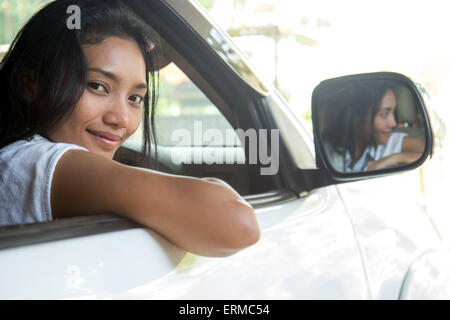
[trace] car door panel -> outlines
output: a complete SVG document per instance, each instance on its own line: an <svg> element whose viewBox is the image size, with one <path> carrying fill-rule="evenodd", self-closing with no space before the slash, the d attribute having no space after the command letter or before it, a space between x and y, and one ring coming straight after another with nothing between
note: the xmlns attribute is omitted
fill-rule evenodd
<svg viewBox="0 0 450 320"><path fill-rule="evenodd" d="M418 300L432 299L433 300L448 300L450 293L450 253L448 248L427 250L412 263L403 281L399 299Z"/></svg>
<svg viewBox="0 0 450 320"><path fill-rule="evenodd" d="M201 257L181 250L153 231L138 228L0 250L0 265L2 265L0 298L7 299L15 298L24 299L42 298L47 299L196 299L230 299L238 297L243 299L316 298L336 299L345 298L367 298L368 294L363 266L347 215L334 187L313 190L307 197L256 209L256 214L262 230L261 240L255 245L229 257L221 258Z"/></svg>
<svg viewBox="0 0 450 320"><path fill-rule="evenodd" d="M366 264L368 279L374 299L398 299L403 280L412 262L429 248L439 247L441 243L424 208L418 203L414 194L413 185L405 183L405 179L414 172L398 175L339 185L338 188L347 208L356 232Z"/></svg>

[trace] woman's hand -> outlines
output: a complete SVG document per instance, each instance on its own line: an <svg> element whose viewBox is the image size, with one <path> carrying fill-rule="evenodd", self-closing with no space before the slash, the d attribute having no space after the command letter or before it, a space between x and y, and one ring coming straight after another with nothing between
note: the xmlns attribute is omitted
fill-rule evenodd
<svg viewBox="0 0 450 320"><path fill-rule="evenodd" d="M381 170L382 169L393 167L399 164L399 154L394 154L387 157L377 160L368 162L367 169L369 171Z"/></svg>

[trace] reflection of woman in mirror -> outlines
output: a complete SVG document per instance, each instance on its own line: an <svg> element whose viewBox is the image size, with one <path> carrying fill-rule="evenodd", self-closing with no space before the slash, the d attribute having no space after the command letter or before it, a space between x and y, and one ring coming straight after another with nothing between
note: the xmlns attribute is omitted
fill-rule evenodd
<svg viewBox="0 0 450 320"><path fill-rule="evenodd" d="M337 170L346 172L383 169L413 162L420 157L424 149L424 141L420 139L411 137L404 133L392 131L396 126L394 111L398 104L393 89L384 83L371 83L366 85L358 85L346 90L340 114L341 119L335 122L336 124L326 135L334 150L341 154L339 159L331 157L331 161Z"/></svg>

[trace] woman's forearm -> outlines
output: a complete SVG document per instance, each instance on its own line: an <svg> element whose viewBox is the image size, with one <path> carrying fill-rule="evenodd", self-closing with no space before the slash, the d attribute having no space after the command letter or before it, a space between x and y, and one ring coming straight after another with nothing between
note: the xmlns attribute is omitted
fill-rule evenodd
<svg viewBox="0 0 450 320"><path fill-rule="evenodd" d="M117 203L112 206L119 209L123 215L141 224L158 232L175 244L187 250L197 254L209 256L222 256L231 254L258 241L260 234L259 227L252 207L245 202L242 197L228 185L222 181L214 178L202 179L169 175L148 170L129 167L121 165L117 167L117 180L123 187L116 187L123 190L116 199Z"/></svg>
<svg viewBox="0 0 450 320"><path fill-rule="evenodd" d="M369 170L379 170L394 167L401 164L408 164L413 162L417 160L423 154L419 152L399 152L401 153L394 154L378 160L369 162L367 168Z"/></svg>
<svg viewBox="0 0 450 320"><path fill-rule="evenodd" d="M425 142L424 140L408 136L405 136L402 142L402 152L412 152L423 153L425 146Z"/></svg>
<svg viewBox="0 0 450 320"><path fill-rule="evenodd" d="M237 192L224 182L214 178L202 179L165 174L149 170L126 166L85 151L73 150L64 154L58 162L53 175L51 195L52 214L54 218L62 218L86 215L113 213L126 217L156 231L181 248L200 255L213 256L224 256L229 255L258 241L260 232L253 208L243 200Z"/></svg>
<svg viewBox="0 0 450 320"><path fill-rule="evenodd" d="M419 159L423 152L400 152L398 155L398 163L401 164L408 164L413 162Z"/></svg>

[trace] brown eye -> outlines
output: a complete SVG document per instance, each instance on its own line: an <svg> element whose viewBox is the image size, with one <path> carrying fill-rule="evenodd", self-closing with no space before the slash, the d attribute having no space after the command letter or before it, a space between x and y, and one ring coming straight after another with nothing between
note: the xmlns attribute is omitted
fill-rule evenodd
<svg viewBox="0 0 450 320"><path fill-rule="evenodd" d="M101 84L96 82L92 82L88 84L90 88L94 90L95 91L100 92L104 92L106 93L107 91L105 87Z"/></svg>
<svg viewBox="0 0 450 320"><path fill-rule="evenodd" d="M389 112L387 111L385 111L378 114L378 116L382 118L383 119L384 119L388 116Z"/></svg>
<svg viewBox="0 0 450 320"><path fill-rule="evenodd" d="M135 94L136 95L131 95L129 99L134 103L136 104L140 104L143 100L143 97L140 96Z"/></svg>

